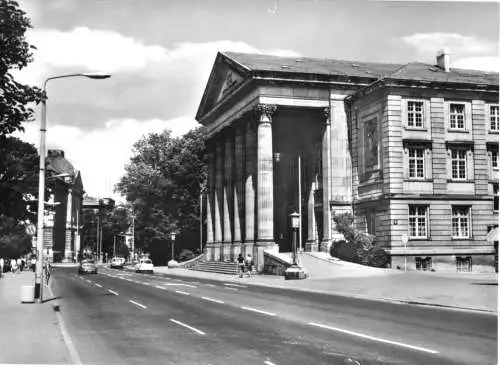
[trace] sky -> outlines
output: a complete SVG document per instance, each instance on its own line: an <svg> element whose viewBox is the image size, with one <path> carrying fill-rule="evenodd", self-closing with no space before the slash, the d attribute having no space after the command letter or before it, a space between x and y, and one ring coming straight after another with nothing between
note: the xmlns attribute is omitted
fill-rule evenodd
<svg viewBox="0 0 500 365"><path fill-rule="evenodd" d="M39 87L47 77L71 73L102 71L113 75L107 80L92 80L81 77L49 81L47 89L48 149L63 149L66 157L81 173L85 190L89 195L124 200L113 190L132 154L132 145L147 134L170 129L174 136L180 136L199 125L194 118L216 55L218 51L246 52L298 57L327 58L371 62L406 63L415 61L434 64L437 51L445 46L451 50L451 67L500 71L499 42L499 5L495 2L407 1L313 0L20 0L20 5L31 19L33 28L27 32L27 40L36 47L34 60L28 67L14 73L16 80ZM40 111L36 106L35 121L24 125L26 131L16 135L38 147Z"/></svg>

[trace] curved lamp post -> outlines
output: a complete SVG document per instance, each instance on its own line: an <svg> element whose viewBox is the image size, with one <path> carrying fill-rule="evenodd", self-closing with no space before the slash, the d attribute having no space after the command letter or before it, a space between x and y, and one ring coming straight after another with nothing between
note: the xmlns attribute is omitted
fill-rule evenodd
<svg viewBox="0 0 500 365"><path fill-rule="evenodd" d="M46 101L44 97L42 100L41 113L40 142L39 154L40 155L38 201L37 246L37 261L35 277L34 297L42 304L43 298L43 287L42 283L43 269L43 229L44 222L45 178L45 147L46 121ZM50 77L45 80L43 84L43 92L46 93L46 88L48 81L56 79L76 77L86 77L92 79L105 79L111 77L111 74L101 73L75 73L73 74L69 74Z"/></svg>
<svg viewBox="0 0 500 365"><path fill-rule="evenodd" d="M173 268L178 267L178 263L174 258L174 249L176 234L175 232L172 232L170 236L171 240L171 259L167 264L169 268Z"/></svg>

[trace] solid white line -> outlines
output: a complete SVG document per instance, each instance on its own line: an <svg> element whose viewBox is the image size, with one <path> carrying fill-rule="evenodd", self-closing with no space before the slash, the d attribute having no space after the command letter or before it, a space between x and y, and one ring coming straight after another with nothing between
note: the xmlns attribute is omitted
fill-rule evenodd
<svg viewBox="0 0 500 365"><path fill-rule="evenodd" d="M205 333L195 328L181 322L171 318L170 321L171 321L177 324L192 330L193 331L201 335L205 335Z"/></svg>
<svg viewBox="0 0 500 365"><path fill-rule="evenodd" d="M240 285L238 284L224 283L224 286L232 286L244 288L247 288L247 286Z"/></svg>
<svg viewBox="0 0 500 365"><path fill-rule="evenodd" d="M223 287L228 290L238 291L240 290L235 288L229 287Z"/></svg>
<svg viewBox="0 0 500 365"><path fill-rule="evenodd" d="M85 280L86 282L91 283L92 283L90 280L86 279Z"/></svg>
<svg viewBox="0 0 500 365"><path fill-rule="evenodd" d="M425 352L435 354L440 353L437 351L421 347L410 345L399 342L387 340L380 338L367 335L338 328L317 323L313 322L309 322L308 324L314 326L331 330L351 335L380 342L394 345L411 349Z"/></svg>
<svg viewBox="0 0 500 365"><path fill-rule="evenodd" d="M183 286L186 284L176 283L165 283L161 285L168 286Z"/></svg>
<svg viewBox="0 0 500 365"><path fill-rule="evenodd" d="M142 308L146 309L147 307L139 303L132 300L130 300L128 301Z"/></svg>
<svg viewBox="0 0 500 365"><path fill-rule="evenodd" d="M190 295L190 293L182 291L175 290L177 291L174 292L185 295Z"/></svg>
<svg viewBox="0 0 500 365"><path fill-rule="evenodd" d="M265 363L263 364L268 365L277 365L268 360L267 360L263 362Z"/></svg>
<svg viewBox="0 0 500 365"><path fill-rule="evenodd" d="M166 289L158 285L156 285L155 288L162 289Z"/></svg>
<svg viewBox="0 0 500 365"><path fill-rule="evenodd" d="M102 288L102 285L101 285L97 283L95 283L96 286Z"/></svg>
<svg viewBox="0 0 500 365"><path fill-rule="evenodd" d="M108 293L109 292L117 296L120 295L118 293L110 289L108 289Z"/></svg>
<svg viewBox="0 0 500 365"><path fill-rule="evenodd" d="M242 309L259 313L271 316L275 316L276 314L269 312L264 311L249 307L243 306L239 308L241 308Z"/></svg>
<svg viewBox="0 0 500 365"><path fill-rule="evenodd" d="M213 302L221 304L224 304L224 301L219 300L207 297L201 297L202 299Z"/></svg>

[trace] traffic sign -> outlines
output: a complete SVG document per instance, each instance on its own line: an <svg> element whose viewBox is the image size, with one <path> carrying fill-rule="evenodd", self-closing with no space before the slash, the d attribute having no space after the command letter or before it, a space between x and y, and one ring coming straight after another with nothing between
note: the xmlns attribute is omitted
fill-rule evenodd
<svg viewBox="0 0 500 365"><path fill-rule="evenodd" d="M25 229L26 233L27 234L31 236L35 235L36 233L36 226L33 224L28 224Z"/></svg>
<svg viewBox="0 0 500 365"><path fill-rule="evenodd" d="M401 238L404 245L406 245L408 243L408 239L409 239L408 235L406 233L404 234L403 234Z"/></svg>

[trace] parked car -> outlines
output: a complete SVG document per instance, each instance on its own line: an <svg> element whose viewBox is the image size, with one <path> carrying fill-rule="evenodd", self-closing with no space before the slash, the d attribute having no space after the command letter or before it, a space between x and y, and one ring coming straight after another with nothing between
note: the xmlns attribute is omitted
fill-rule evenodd
<svg viewBox="0 0 500 365"><path fill-rule="evenodd" d="M79 274L97 274L97 267L94 260L90 260L86 259L88 260L82 260L81 262L78 270Z"/></svg>
<svg viewBox="0 0 500 365"><path fill-rule="evenodd" d="M140 273L144 272L149 273L153 273L153 267L154 267L152 262L151 259L140 259L136 265L135 266L135 272Z"/></svg>
<svg viewBox="0 0 500 365"><path fill-rule="evenodd" d="M111 261L111 263L110 267L113 268L119 269L123 269L124 263L125 263L125 259L121 257L113 257Z"/></svg>

